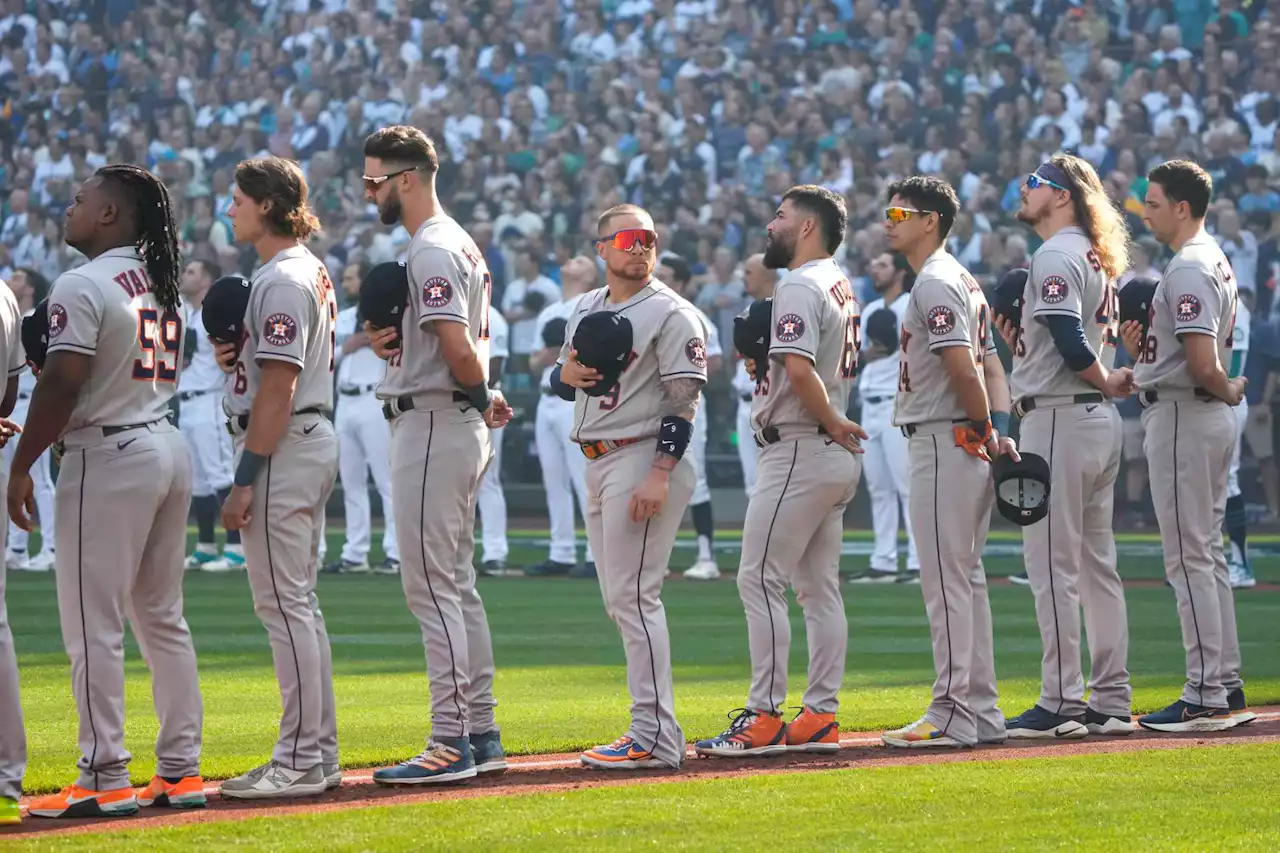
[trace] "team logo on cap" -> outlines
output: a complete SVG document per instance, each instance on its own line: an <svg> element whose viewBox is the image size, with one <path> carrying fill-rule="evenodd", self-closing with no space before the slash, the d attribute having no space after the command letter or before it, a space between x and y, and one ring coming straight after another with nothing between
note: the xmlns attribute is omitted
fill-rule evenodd
<svg viewBox="0 0 1280 853"><path fill-rule="evenodd" d="M439 308L445 306L451 301L453 293L452 285L445 278L436 276L429 279L425 282L423 289L423 303L430 308Z"/></svg>
<svg viewBox="0 0 1280 853"><path fill-rule="evenodd" d="M48 317L49 323L48 334L50 338L56 337L66 328L68 320L67 313L64 307L59 304L54 303L49 305L48 312Z"/></svg>
<svg viewBox="0 0 1280 853"><path fill-rule="evenodd" d="M1045 303L1052 304L1057 304L1063 302L1066 298L1068 290L1068 285L1064 278L1054 275L1046 277L1042 285L1042 299Z"/></svg>
<svg viewBox="0 0 1280 853"><path fill-rule="evenodd" d="M1201 304L1199 299L1193 295L1187 294L1180 297L1177 304L1176 313L1176 318L1178 322L1189 322L1194 320L1201 314Z"/></svg>
<svg viewBox="0 0 1280 853"><path fill-rule="evenodd" d="M776 338L783 343L791 343L803 336L805 332L805 321L796 314L786 314L778 321L776 329Z"/></svg>
<svg viewBox="0 0 1280 853"><path fill-rule="evenodd" d="M287 314L281 313L276 313L267 318L264 325L263 337L269 344L279 347L287 346L295 341L298 329L297 322Z"/></svg>
<svg viewBox="0 0 1280 853"><path fill-rule="evenodd" d="M706 358L706 349L703 340L695 337L688 341L685 348L686 356L691 363L700 368L705 368L707 363Z"/></svg>
<svg viewBox="0 0 1280 853"><path fill-rule="evenodd" d="M945 335L954 330L956 323L956 318L953 310L945 306L937 306L929 310L927 317L930 331L932 335Z"/></svg>

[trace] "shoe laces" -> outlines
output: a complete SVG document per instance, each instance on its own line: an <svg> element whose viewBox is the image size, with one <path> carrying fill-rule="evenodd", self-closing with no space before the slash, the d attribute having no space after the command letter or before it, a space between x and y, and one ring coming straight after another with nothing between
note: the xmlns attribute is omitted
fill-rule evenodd
<svg viewBox="0 0 1280 853"><path fill-rule="evenodd" d="M421 765L433 758L441 759L451 763L461 758L461 753L458 749L443 743L433 741L428 743L427 747L417 755L400 763L404 765Z"/></svg>
<svg viewBox="0 0 1280 853"><path fill-rule="evenodd" d="M629 748L634 743L634 739L628 735L623 735L611 743L608 748L612 750L621 750Z"/></svg>
<svg viewBox="0 0 1280 853"><path fill-rule="evenodd" d="M743 733L751 726L759 715L756 711L744 707L732 710L726 715L731 719L731 723L727 730L722 735L728 737Z"/></svg>

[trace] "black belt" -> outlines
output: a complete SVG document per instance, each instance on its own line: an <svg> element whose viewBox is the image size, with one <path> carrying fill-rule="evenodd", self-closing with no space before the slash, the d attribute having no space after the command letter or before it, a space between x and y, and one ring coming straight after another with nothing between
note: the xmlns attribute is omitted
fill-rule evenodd
<svg viewBox="0 0 1280 853"><path fill-rule="evenodd" d="M242 432L247 431L249 420L249 414L242 414L228 419L227 423L228 427L228 431L235 435L232 424L236 424ZM291 416L310 414L324 414L324 410L319 407L309 407L304 409L293 412Z"/></svg>
<svg viewBox="0 0 1280 853"><path fill-rule="evenodd" d="M553 390L544 388L541 391L542 396L547 397L554 397L558 396Z"/></svg>
<svg viewBox="0 0 1280 853"><path fill-rule="evenodd" d="M778 427L770 425L763 428L753 436L758 447L762 447L777 443L782 440ZM816 435L829 435L823 426L816 427Z"/></svg>
<svg viewBox="0 0 1280 853"><path fill-rule="evenodd" d="M346 396L359 396L376 390L377 384L368 384L349 388L339 388L339 394Z"/></svg>
<svg viewBox="0 0 1280 853"><path fill-rule="evenodd" d="M874 397L868 397L864 398L864 403L877 404L893 400L893 396L876 396Z"/></svg>
<svg viewBox="0 0 1280 853"><path fill-rule="evenodd" d="M1148 406L1158 402L1160 398L1158 390L1143 391L1139 393L1139 400L1144 406ZM1196 400L1207 401L1219 401L1220 399L1202 387L1191 388Z"/></svg>
<svg viewBox="0 0 1280 853"><path fill-rule="evenodd" d="M741 401L747 403L752 402L753 398L753 394L749 393L745 393L740 395Z"/></svg>
<svg viewBox="0 0 1280 853"><path fill-rule="evenodd" d="M163 418L155 421L115 426L107 426L100 428L104 437L110 437L124 432L146 428L152 425L168 421L168 418Z"/></svg>
<svg viewBox="0 0 1280 853"><path fill-rule="evenodd" d="M1072 397L1072 404L1096 404L1105 402L1105 398L1103 394L1095 392L1077 394ZM1020 416L1024 416L1032 411L1036 408L1036 397L1026 397L1017 401L1017 407L1020 412ZM1045 396L1059 396L1057 395L1042 395Z"/></svg>
<svg viewBox="0 0 1280 853"><path fill-rule="evenodd" d="M924 426L924 422L920 423L901 425L900 430L904 436L909 437L915 435L918 430ZM961 418L951 420L951 424L960 424L969 423L968 418Z"/></svg>
<svg viewBox="0 0 1280 853"><path fill-rule="evenodd" d="M19 392L18 397L19 400L23 400L31 398L31 393L27 392Z"/></svg>
<svg viewBox="0 0 1280 853"><path fill-rule="evenodd" d="M383 403L383 413L386 420L391 421L403 413L413 410L415 406L413 395L404 395L393 400L388 400ZM461 391L454 391L452 396L453 402L467 404L463 411L471 407L469 397Z"/></svg>
<svg viewBox="0 0 1280 853"><path fill-rule="evenodd" d="M196 391L180 392L177 396L181 402L185 402L196 397L202 396L209 393L213 393L212 391L204 390L202 391Z"/></svg>

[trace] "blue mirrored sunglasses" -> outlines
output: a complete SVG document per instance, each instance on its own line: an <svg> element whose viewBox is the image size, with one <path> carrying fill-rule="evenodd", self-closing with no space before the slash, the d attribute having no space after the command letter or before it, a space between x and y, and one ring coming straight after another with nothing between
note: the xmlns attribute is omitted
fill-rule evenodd
<svg viewBox="0 0 1280 853"><path fill-rule="evenodd" d="M1030 173L1026 180L1026 186L1033 191L1043 185L1047 185L1056 189L1069 192L1067 188L1053 181L1047 179L1035 173Z"/></svg>

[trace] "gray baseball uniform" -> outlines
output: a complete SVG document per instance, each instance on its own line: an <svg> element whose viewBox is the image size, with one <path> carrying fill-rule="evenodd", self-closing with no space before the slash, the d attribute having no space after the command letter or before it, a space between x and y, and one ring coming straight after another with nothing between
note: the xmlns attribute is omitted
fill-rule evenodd
<svg viewBox="0 0 1280 853"><path fill-rule="evenodd" d="M685 738L675 716L669 635L661 593L674 540L695 485L695 471L688 452L671 472L667 499L660 513L642 524L630 519L630 497L651 472L664 405L662 383L681 379L706 380L705 332L694 306L655 279L624 303L609 302L607 287L584 294L570 320L559 362L565 364L579 321L588 314L603 310L615 311L631 321L633 333L633 355L612 393L596 397L576 394L574 437L589 460L586 468L588 541L595 559L606 612L618 627L623 639L631 700L631 725L626 733L659 762L679 768L685 756Z"/></svg>
<svg viewBox="0 0 1280 853"><path fill-rule="evenodd" d="M403 319L401 349L389 360L387 372L378 392L391 416L391 460L393 503L400 546L402 584L408 606L420 623L425 649L431 699L432 735L454 737L496 731L492 643L484 605L475 586L476 574L472 563L478 489L492 454L490 430L479 413L465 401L441 351L435 323L462 323L468 328L488 380L491 277L480 249L456 221L441 213L427 220L414 236L408 250L409 306Z"/></svg>
<svg viewBox="0 0 1280 853"><path fill-rule="evenodd" d="M1033 256L1024 292L1022 320L1010 381L1016 411L1021 415L1019 449L1042 456L1050 465L1052 486L1047 518L1023 529L1025 569L1033 592L1042 642L1042 685L1038 706L1067 717L1081 717L1087 709L1081 663L1080 609L1083 605L1091 661L1088 705L1105 715L1129 719L1131 690L1127 667L1128 627L1123 586L1117 568L1113 521L1114 488L1120 465L1123 436L1120 413L1103 394L1067 366L1045 322L1049 316L1080 318L1088 344L1107 370L1114 364L1118 327L1118 299L1113 283L1107 281L1089 239L1082 230L1072 225L1051 236Z"/></svg>
<svg viewBox="0 0 1280 853"><path fill-rule="evenodd" d="M1187 703L1214 708L1227 708L1226 693L1243 685L1233 597L1221 536L1227 492L1228 473L1238 434L1233 408L1196 387L1188 367L1181 337L1199 333L1217 338L1220 364L1229 368L1238 289L1229 262L1213 238L1202 231L1182 246L1166 268L1152 303L1150 328L1140 364L1135 368L1143 405L1144 442L1167 576L1175 591L1186 652L1187 681L1181 698Z"/></svg>
<svg viewBox="0 0 1280 853"><path fill-rule="evenodd" d="M202 707L194 650L183 612L182 583L187 521L193 478L186 442L166 418L182 367L183 314L162 309L152 294L144 263L132 247L111 249L83 266L58 277L49 296L49 356L62 351L91 357L91 368L62 439L65 451L56 488L57 526L56 579L63 640L71 665L72 688L79 714L80 787L101 792L129 787L129 754L124 747L124 622L127 617L152 676L154 702L160 726L156 749L158 775L184 777L198 774L202 731Z"/></svg>
<svg viewBox="0 0 1280 853"><path fill-rule="evenodd" d="M803 703L819 714L836 714L845 665L848 628L838 575L845 509L855 494L862 470L861 458L829 439L791 386L782 358L795 354L812 362L834 409L843 415L855 380L860 331L859 307L844 272L832 258L810 262L786 273L774 291L769 369L753 400L752 419L759 451L756 485L748 504L737 584L746 614L753 673L747 708L777 715L785 705L791 635L786 592L792 586L804 614L809 653L808 684Z"/></svg>
<svg viewBox="0 0 1280 853"><path fill-rule="evenodd" d="M940 354L947 347L969 347L977 364L996 353L990 327L989 310L980 287L954 257L941 248L927 259L919 272L902 326L899 381L894 421L909 438L910 497L909 508L920 564L920 580L931 632L936 678L927 720L961 745L1004 738L1004 719L998 708L991 616L983 559L995 491L989 463L966 452L955 443L954 426L968 418L952 387Z"/></svg>
<svg viewBox="0 0 1280 853"><path fill-rule="evenodd" d="M0 796L16 799L21 796L23 778L27 759L25 731L19 692L18 668L5 600L5 565L0 564ZM22 372L25 363L20 334L21 313L13 293L5 282L0 281L0 364L6 369L6 379L15 377ZM0 485L7 495L7 469L0 469ZM0 546L4 546L9 525L0 526Z"/></svg>
<svg viewBox="0 0 1280 853"><path fill-rule="evenodd" d="M254 482L249 522L242 537L255 609L269 636L281 697L282 715L273 759L287 768L304 772L321 764L337 764L338 750L330 644L316 593L322 518L338 470L337 438L326 416L333 408L334 321L336 310L334 290L323 264L302 245L283 250L255 272L245 322L246 336L224 406L235 441L236 464L243 452L248 419L261 379L261 362L279 361L299 368L287 429Z"/></svg>

